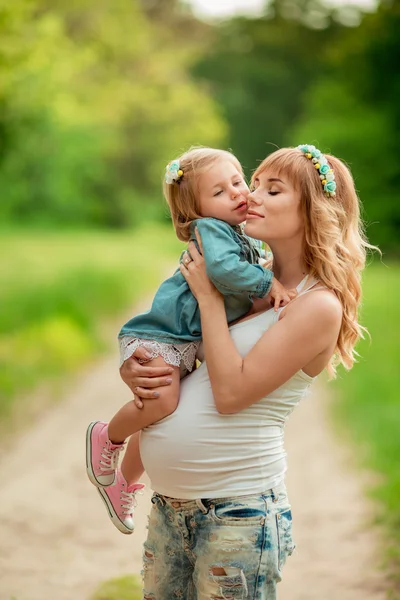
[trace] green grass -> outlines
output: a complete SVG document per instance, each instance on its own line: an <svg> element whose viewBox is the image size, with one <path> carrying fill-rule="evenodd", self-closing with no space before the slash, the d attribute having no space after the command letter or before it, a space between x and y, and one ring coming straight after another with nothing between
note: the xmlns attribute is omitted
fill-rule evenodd
<svg viewBox="0 0 400 600"><path fill-rule="evenodd" d="M334 408L337 420L350 434L355 443L356 452L365 466L377 474L371 493L378 500L379 519L387 535L387 561L393 582L391 594L391 598L400 598L400 337L399 314L400 280L400 265L392 264L388 266L374 264L367 269L364 282L364 304L362 312L362 321L369 329L373 341L365 340L357 347L360 354L359 361L350 373L342 376L338 381L339 399Z"/></svg>
<svg viewBox="0 0 400 600"><path fill-rule="evenodd" d="M89 600L142 600L142 586L138 578L134 576L127 576L119 578L113 579L101 584Z"/></svg>
<svg viewBox="0 0 400 600"><path fill-rule="evenodd" d="M73 371L105 348L101 333L104 322L114 320L144 293L154 287L164 276L164 270L169 263L177 262L181 246L176 240L171 228L151 225L132 232L100 232L96 231L62 232L8 232L1 235L0 243L0 420L10 414L16 397L55 377Z"/></svg>

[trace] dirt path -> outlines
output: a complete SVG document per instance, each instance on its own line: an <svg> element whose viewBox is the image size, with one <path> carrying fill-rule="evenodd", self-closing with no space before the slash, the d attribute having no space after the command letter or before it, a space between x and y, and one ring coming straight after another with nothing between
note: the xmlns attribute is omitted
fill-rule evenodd
<svg viewBox="0 0 400 600"><path fill-rule="evenodd" d="M100 363L79 379L66 393L63 401L40 418L32 429L10 445L10 453L0 463L0 600L86 600L99 581L115 576L140 571L141 546L145 535L146 512L149 506L149 493L142 498L137 513L137 532L132 536L122 536L107 520L105 510L84 472L84 433L88 422L94 418L107 419L129 394L117 376L117 366L115 358ZM323 396L318 389L292 417L287 430L289 461L289 489L295 514L295 533L298 549L285 568L285 580L280 586L279 600L383 600L382 579L373 571L375 542L366 525L367 507L361 496L359 481L346 469L343 455L333 441L323 413Z"/></svg>
<svg viewBox="0 0 400 600"><path fill-rule="evenodd" d="M384 576L376 569L379 562L377 532L371 530L371 508L363 495L361 479L358 473L350 467L349 450L338 445L327 420L327 391L319 384L292 415L286 429L286 446L288 454L288 466L287 483L294 516L294 535L297 547L284 570L284 579L279 588L279 600L385 600Z"/></svg>

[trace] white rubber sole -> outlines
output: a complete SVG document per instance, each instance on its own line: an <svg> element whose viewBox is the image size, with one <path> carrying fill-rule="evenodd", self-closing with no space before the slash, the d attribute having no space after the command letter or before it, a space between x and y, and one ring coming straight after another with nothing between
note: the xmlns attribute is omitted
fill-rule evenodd
<svg viewBox="0 0 400 600"><path fill-rule="evenodd" d="M115 480L115 474L113 479L110 483L104 484L98 481L93 470L91 460L92 451L92 447L91 440L93 427L99 422L95 421L88 426L86 434L86 471L89 479L94 486L98 488L108 487L114 484Z"/></svg>
<svg viewBox="0 0 400 600"><path fill-rule="evenodd" d="M129 529L120 519L116 513L113 507L111 502L106 493L101 487L98 487L98 492L104 503L107 509L110 519L115 527L122 533L128 535L133 533L134 529Z"/></svg>

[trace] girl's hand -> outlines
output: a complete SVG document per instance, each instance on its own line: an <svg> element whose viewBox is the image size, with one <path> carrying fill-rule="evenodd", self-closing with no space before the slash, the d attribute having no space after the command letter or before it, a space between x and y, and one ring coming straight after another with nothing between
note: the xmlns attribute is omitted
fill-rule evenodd
<svg viewBox="0 0 400 600"><path fill-rule="evenodd" d="M180 270L188 284L192 292L199 304L204 300L211 298L216 299L222 299L222 296L215 286L210 280L206 272L206 265L203 257L198 250L194 242L189 242L189 249L190 255L187 251L183 257L183 261L180 266ZM202 246L201 237L196 227L196 236L201 252L202 250Z"/></svg>
<svg viewBox="0 0 400 600"><path fill-rule="evenodd" d="M274 310L277 311L281 307L285 306L292 300L297 296L297 290L293 289L289 290L286 288L274 277L272 281L271 291L270 289L269 295L271 299L271 303L274 307Z"/></svg>
<svg viewBox="0 0 400 600"><path fill-rule="evenodd" d="M159 394L155 388L170 385L172 381L171 376L173 368L168 366L162 367L150 367L140 363L150 360L144 348L137 348L133 355L123 363L120 369L120 374L123 381L130 388L134 395L134 402L139 409L143 407L142 399L153 399L159 397Z"/></svg>

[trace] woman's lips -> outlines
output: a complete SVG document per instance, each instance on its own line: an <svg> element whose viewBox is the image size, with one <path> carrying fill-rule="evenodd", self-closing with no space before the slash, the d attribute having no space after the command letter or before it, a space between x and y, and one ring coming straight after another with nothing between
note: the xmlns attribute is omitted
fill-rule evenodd
<svg viewBox="0 0 400 600"><path fill-rule="evenodd" d="M264 218L264 216L260 214L255 211L251 210L250 209L247 213L247 217L246 220L252 219L263 218Z"/></svg>

